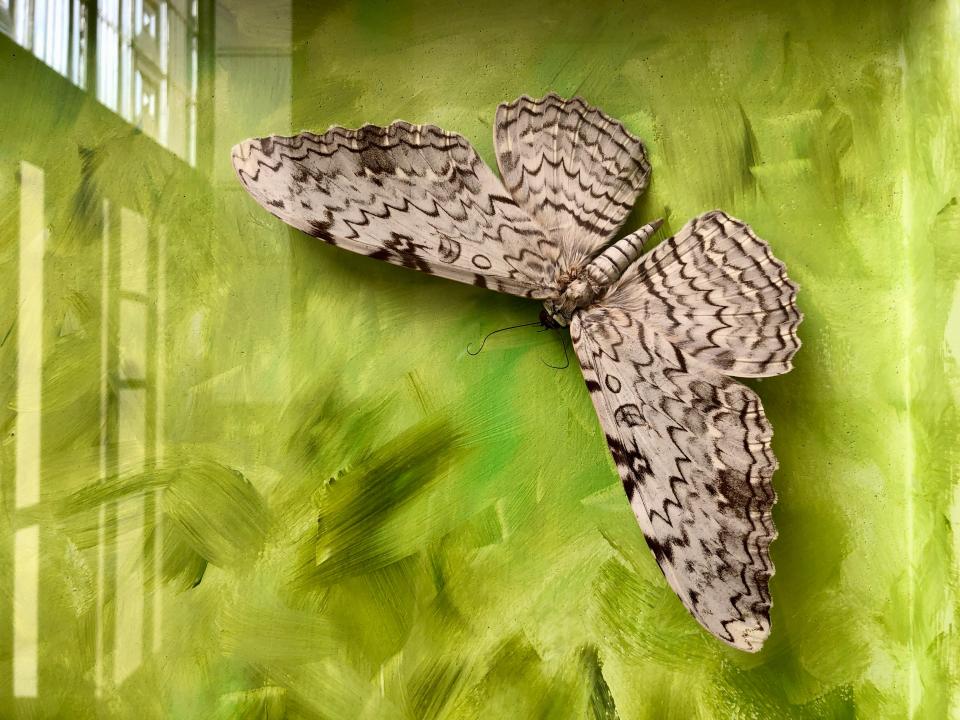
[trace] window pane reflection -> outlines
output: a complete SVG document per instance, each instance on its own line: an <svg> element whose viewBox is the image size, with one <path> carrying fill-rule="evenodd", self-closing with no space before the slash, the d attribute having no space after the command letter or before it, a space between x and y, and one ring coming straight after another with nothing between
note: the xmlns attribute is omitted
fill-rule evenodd
<svg viewBox="0 0 960 720"><path fill-rule="evenodd" d="M98 100L191 164L195 164L198 10L197 3L186 0L102 0L92 5L81 0L0 0L0 30L79 87L86 87L88 57L95 56L96 96ZM97 48L90 48L88 7L96 7Z"/></svg>

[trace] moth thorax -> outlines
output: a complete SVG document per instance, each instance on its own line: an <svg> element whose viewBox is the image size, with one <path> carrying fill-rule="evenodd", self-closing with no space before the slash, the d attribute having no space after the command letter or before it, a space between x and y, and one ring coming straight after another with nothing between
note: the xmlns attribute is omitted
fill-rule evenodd
<svg viewBox="0 0 960 720"><path fill-rule="evenodd" d="M572 304L574 308L583 307L592 302L597 293L594 285L585 279L577 278L572 280L565 290L564 297L568 302L563 304Z"/></svg>
<svg viewBox="0 0 960 720"><path fill-rule="evenodd" d="M592 303L598 294L598 288L589 279L578 272L567 284L558 298L554 300L547 300L544 304L546 315L540 318L549 327L564 327L570 324L574 311Z"/></svg>

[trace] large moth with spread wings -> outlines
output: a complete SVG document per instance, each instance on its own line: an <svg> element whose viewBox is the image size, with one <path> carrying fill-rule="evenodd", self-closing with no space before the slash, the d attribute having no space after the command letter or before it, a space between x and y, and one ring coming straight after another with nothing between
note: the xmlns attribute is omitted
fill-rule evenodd
<svg viewBox="0 0 960 720"><path fill-rule="evenodd" d="M802 317L794 302L797 290L767 244L747 224L720 211L705 212L647 253L643 248L661 223L650 223L616 241L614 237L651 177L645 145L620 123L579 98L567 100L551 93L538 101L525 96L498 107L493 129L501 182L463 136L430 125L394 124L254 139L235 146L232 160L240 181L259 204L285 222L328 243L381 260L482 287L542 301L541 320L550 327L568 326L583 374L632 509L667 582L701 625L721 640L746 652L759 650L770 631L768 582L774 570L767 550L777 534L771 516L776 497L770 481L777 464L770 445L772 430L756 393L730 377L767 377L787 372L800 343L796 331Z"/></svg>

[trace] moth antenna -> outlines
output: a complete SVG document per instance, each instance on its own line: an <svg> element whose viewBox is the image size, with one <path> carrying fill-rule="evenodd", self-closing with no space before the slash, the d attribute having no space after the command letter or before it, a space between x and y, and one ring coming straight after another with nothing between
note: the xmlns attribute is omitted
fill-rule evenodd
<svg viewBox="0 0 960 720"><path fill-rule="evenodd" d="M479 348L475 351L471 350L472 343L467 345L467 352L472 356L476 356L481 352L487 341L492 335L506 331L534 325L540 325L541 323L538 319L538 321L515 325L502 328L489 332L483 339Z"/></svg>
<svg viewBox="0 0 960 720"><path fill-rule="evenodd" d="M553 365L541 359L544 365L553 369L562 370L567 369L570 365L569 357L568 353L567 346L562 335L558 332L557 336L559 339L564 352L564 365Z"/></svg>

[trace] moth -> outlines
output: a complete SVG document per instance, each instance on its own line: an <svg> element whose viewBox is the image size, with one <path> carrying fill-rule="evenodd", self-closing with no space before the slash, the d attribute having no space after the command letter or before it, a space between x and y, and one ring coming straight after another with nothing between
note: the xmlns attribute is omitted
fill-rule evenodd
<svg viewBox="0 0 960 720"><path fill-rule="evenodd" d="M709 632L731 646L750 652L759 650L770 632L769 580L774 571L767 549L776 536L771 510L777 498L770 481L778 464L771 450L772 430L756 393L731 377L768 377L788 372L800 344L796 331L802 317L795 303L797 288L767 244L745 223L718 210L699 215L647 253L643 250L661 223L657 220L617 240L617 232L648 185L651 169L644 143L619 122L581 99L549 94L539 100L524 96L496 108L493 139L501 182L463 136L432 126L403 122L350 129L334 126L324 133L249 139L233 148L232 159L239 181L260 205L289 225L338 247L423 272L542 302L541 321L549 327L568 327L587 387L632 509L666 580L690 613Z"/></svg>

